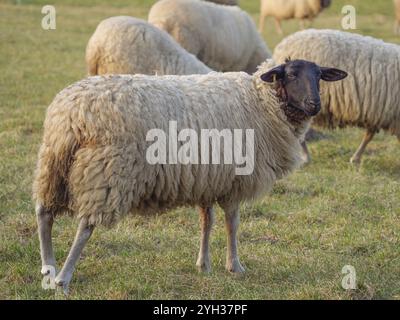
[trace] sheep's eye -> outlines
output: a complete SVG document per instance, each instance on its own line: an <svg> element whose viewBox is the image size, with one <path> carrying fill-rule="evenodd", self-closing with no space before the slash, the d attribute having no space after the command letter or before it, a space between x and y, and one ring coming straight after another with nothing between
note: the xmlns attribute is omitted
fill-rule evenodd
<svg viewBox="0 0 400 320"><path fill-rule="evenodd" d="M290 80L296 79L296 75L294 74L289 74L287 75L288 79L292 79Z"/></svg>

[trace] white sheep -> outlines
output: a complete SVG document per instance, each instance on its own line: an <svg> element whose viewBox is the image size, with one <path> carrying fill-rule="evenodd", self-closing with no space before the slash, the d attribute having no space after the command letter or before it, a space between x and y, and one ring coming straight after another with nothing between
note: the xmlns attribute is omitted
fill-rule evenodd
<svg viewBox="0 0 400 320"><path fill-rule="evenodd" d="M395 26L394 31L396 35L400 35L400 0L394 0L395 10L396 19L395 22Z"/></svg>
<svg viewBox="0 0 400 320"><path fill-rule="evenodd" d="M247 13L236 6L225 6L207 2L194 0L161 0L154 4L149 13L148 21L168 33L184 48L195 55L203 62L211 68L218 71L244 71L248 73L256 72L256 67L272 55L257 30L253 20Z"/></svg>
<svg viewBox="0 0 400 320"><path fill-rule="evenodd" d="M319 64L333 64L344 69L349 73L349 77L344 81L335 85L327 87L322 86L322 112L314 120L314 124L331 128L349 126L358 126L366 129L366 133L360 146L351 159L352 163L359 164L363 153L367 145L372 139L376 132L383 130L395 135L400 139L400 46L393 44L386 43L380 40L351 33L332 30L308 30L292 34L275 47L274 58L278 62L284 61L287 56L296 59L306 59Z"/></svg>
<svg viewBox="0 0 400 320"><path fill-rule="evenodd" d="M260 16L259 31L262 32L264 31L265 18L269 16L274 17L276 28L279 34L283 34L281 24L281 20L294 19L300 19L301 28L304 29L304 19L313 20L322 10L329 7L331 3L331 0L261 0L260 12Z"/></svg>
<svg viewBox="0 0 400 320"><path fill-rule="evenodd" d="M208 242L213 219L213 205L218 203L225 211L228 246L226 268L231 272L237 273L245 271L238 259L236 236L239 224L239 203L257 198L270 189L275 181L285 176L300 164L300 138L308 127L310 120L320 109L318 83L322 71L322 79L336 81L346 76L343 71L321 67L306 61L289 61L272 69L266 62L253 77L245 73L210 73L206 75L176 76L114 75L91 77L73 84L59 93L47 110L43 141L41 145L33 189L38 223L38 230L41 246L42 272L45 276L56 266L50 237L53 217L68 212L79 219L79 227L69 255L55 282L67 291L76 262L96 225L111 226L129 213L148 214L165 211L183 205L200 206L202 228L201 243L197 266L203 271L210 271ZM242 159L244 149L238 147L245 140L247 172L238 173L236 163L225 161L225 156L232 152ZM214 132L201 145L201 158L196 161L191 156L198 152L199 144L192 136L203 136L204 130ZM168 143L158 135L155 143L154 131L170 132ZM224 137L231 133L238 137L232 145ZM171 161L154 162L149 155L167 158ZM183 150L190 153L190 162L181 161ZM214 137L225 146L222 150L215 144ZM224 158L223 162L213 161L218 155ZM292 81L295 71L299 81ZM191 141L193 149L185 149ZM153 153L154 145L161 147ZM176 128L171 133L171 122ZM238 133L245 130L247 136Z"/></svg>
<svg viewBox="0 0 400 320"><path fill-rule="evenodd" d="M103 20L97 27L95 32L90 39L87 45L86 52L86 62L89 75L114 74L136 74L161 75L174 74L178 75L193 74L204 74L213 71L200 61L193 55L189 53L178 44L174 40L169 34L159 29L140 19L124 16L119 16Z"/></svg>

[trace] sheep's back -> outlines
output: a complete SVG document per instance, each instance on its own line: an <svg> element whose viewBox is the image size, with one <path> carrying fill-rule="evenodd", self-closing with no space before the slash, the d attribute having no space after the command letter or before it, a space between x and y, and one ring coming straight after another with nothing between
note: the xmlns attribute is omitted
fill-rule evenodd
<svg viewBox="0 0 400 320"><path fill-rule="evenodd" d="M86 59L90 75L100 74L145 74L152 75L156 74L160 75L171 74L203 74L212 71L195 57L183 49L180 45L175 42L169 34L156 28L145 21L127 16L119 16L103 20L98 26L95 32L89 41L87 46Z"/></svg>
<svg viewBox="0 0 400 320"><path fill-rule="evenodd" d="M206 0L204 1L213 2L218 4L229 5L238 5L239 3L239 1L237 0Z"/></svg>
<svg viewBox="0 0 400 320"><path fill-rule="evenodd" d="M208 66L217 71L245 71L249 61L259 45L263 41L258 33L254 23L249 15L237 7L222 6L217 4L200 1L178 0L164 0L156 3L151 9L148 17L149 22L171 34L174 39L184 48L195 55ZM268 50L264 43L266 54L264 58L257 63L260 64L269 57Z"/></svg>

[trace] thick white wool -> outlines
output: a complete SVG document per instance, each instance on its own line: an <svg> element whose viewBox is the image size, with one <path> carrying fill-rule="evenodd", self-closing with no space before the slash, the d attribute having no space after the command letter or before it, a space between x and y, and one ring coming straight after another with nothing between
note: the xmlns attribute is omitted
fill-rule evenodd
<svg viewBox="0 0 400 320"><path fill-rule="evenodd" d="M98 26L88 43L86 50L86 60L88 71L90 75L105 74L134 74L163 75L174 74L178 75L195 74L203 74L213 71L194 56L181 47L169 34L151 25L143 20L125 16L119 16L103 20Z"/></svg>
<svg viewBox="0 0 400 320"><path fill-rule="evenodd" d="M251 17L237 6L226 6L213 3L195 0L161 0L154 4L150 11L148 19L150 23L167 32L188 51L195 55L208 66L217 71L244 71L248 73L253 73L261 63L271 56L270 52L258 31Z"/></svg>
<svg viewBox="0 0 400 320"><path fill-rule="evenodd" d="M146 213L157 212L184 205L211 206L215 203L234 205L244 201L253 199L269 190L277 179L283 177L301 164L299 137L307 129L308 121L295 127L287 121L272 86L263 82L259 77L270 68L271 64L265 63L253 77L245 73L211 73L206 75L174 76L117 75L91 77L71 85L58 94L48 109L44 126L44 135L39 157L34 186L34 199L56 214L69 211L82 218L87 218L90 224L110 225L129 213ZM196 164L150 165L146 159L146 151L151 142L147 142L145 138L149 130L157 128L168 132L169 121L177 121L178 129L190 128L199 133L201 129L253 129L255 137L254 150L254 171L249 175L235 175L235 164L204 165Z"/></svg>

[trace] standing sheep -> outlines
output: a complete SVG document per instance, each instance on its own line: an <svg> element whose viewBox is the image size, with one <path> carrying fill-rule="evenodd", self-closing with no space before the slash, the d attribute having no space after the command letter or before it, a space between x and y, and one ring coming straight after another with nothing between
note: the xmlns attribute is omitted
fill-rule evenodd
<svg viewBox="0 0 400 320"><path fill-rule="evenodd" d="M205 74L212 71L194 56L186 51L178 44L174 40L170 35L142 20L125 16L119 16L106 19L99 24L95 32L89 40L86 50L86 62L89 75L114 74L137 74L160 75L175 74L179 75L192 74Z"/></svg>
<svg viewBox="0 0 400 320"><path fill-rule="evenodd" d="M41 249L42 275L47 275L56 267L51 240L51 231L54 217L67 212L79 219L79 227L69 255L55 282L67 291L77 261L96 224L110 226L129 214L148 214L166 211L182 205L200 206L202 236L197 264L201 271L210 271L210 262L208 245L213 219L213 205L217 203L224 209L227 234L227 255L226 268L233 273L243 272L237 253L237 232L239 224L239 206L241 202L252 200L270 189L275 181L285 176L300 164L300 149L299 138L307 129L311 118L320 111L319 80L335 81L346 77L345 72L335 69L323 68L306 61L289 61L271 70L267 64L262 65L254 76L243 73L212 73L205 75L177 76L113 75L92 77L73 84L59 93L47 110L43 140L40 150L33 188ZM238 173L243 167L238 168L235 163L225 161L225 156L233 152L243 159L243 149L237 146L246 139L246 166L249 171ZM188 162L176 161L189 136L192 143L191 156L201 149L201 157ZM168 157L170 161L153 161L149 154L156 138L158 143L170 151L158 152L158 157ZM169 143L154 134L154 130L170 133L171 121L175 123L175 131L168 138ZM216 135L219 142L224 131L223 151L214 144L210 158L210 138ZM247 132L244 139L242 134L228 148L227 131L237 135L239 129ZM201 145L193 138L203 134L204 130L212 131ZM213 162L218 155L224 157L224 162Z"/></svg>
<svg viewBox="0 0 400 320"><path fill-rule="evenodd" d="M195 55L203 62L211 68L218 71L244 71L248 73L254 73L259 65L272 55L258 32L252 19L246 12L235 6L224 6L196 0L162 0L153 5L149 14L149 22L171 34L173 38L187 50Z"/></svg>
<svg viewBox="0 0 400 320"><path fill-rule="evenodd" d="M400 0L394 0L395 10L395 12L396 18L394 31L396 35L400 35Z"/></svg>
<svg viewBox="0 0 400 320"><path fill-rule="evenodd" d="M274 17L277 30L279 34L283 34L281 24L281 20L294 19L300 19L301 27L304 30L304 20L307 19L311 20L315 18L323 9L328 8L331 4L331 0L261 0L260 16L259 31L262 33L264 29L265 19L266 17L270 16Z"/></svg>
<svg viewBox="0 0 400 320"><path fill-rule="evenodd" d="M396 135L400 140L400 46L384 42L380 40L351 33L331 30L306 30L292 35L283 40L275 49L274 58L278 62L283 61L287 57L298 59L305 59L319 63L334 64L348 72L350 76L345 81L329 87L322 86L322 112L314 120L315 124L331 128L350 126L358 126L366 129L366 133L360 146L351 159L352 163L359 164L363 153L369 143L377 132L382 129Z"/></svg>
<svg viewBox="0 0 400 320"><path fill-rule="evenodd" d="M238 0L206 0L204 1L213 2L218 4L227 5L231 5L236 6L240 3L239 2Z"/></svg>

